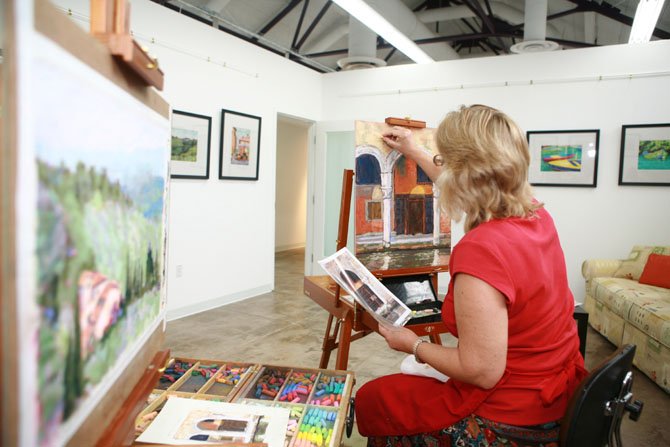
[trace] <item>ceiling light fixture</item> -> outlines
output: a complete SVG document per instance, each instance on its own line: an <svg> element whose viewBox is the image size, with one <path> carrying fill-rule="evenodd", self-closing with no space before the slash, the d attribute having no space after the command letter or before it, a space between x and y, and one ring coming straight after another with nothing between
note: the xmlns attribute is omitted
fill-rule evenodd
<svg viewBox="0 0 670 447"><path fill-rule="evenodd" d="M411 40L397 29L363 0L332 0L339 6L388 42L398 50L417 63L424 63L435 62L432 58L423 51Z"/></svg>
<svg viewBox="0 0 670 447"><path fill-rule="evenodd" d="M648 42L651 38L657 22L665 0L640 0L635 15L629 38L629 43L639 43Z"/></svg>

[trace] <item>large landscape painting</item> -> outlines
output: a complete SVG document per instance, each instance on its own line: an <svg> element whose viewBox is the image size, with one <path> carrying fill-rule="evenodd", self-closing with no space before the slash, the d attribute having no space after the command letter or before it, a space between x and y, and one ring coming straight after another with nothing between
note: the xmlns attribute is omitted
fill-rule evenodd
<svg viewBox="0 0 670 447"><path fill-rule="evenodd" d="M20 230L34 232L25 236L34 248L33 268L35 285L31 307L36 323L32 322L26 327L37 330L30 350L36 357L36 378L33 383L34 408L39 418L38 443L49 444L61 436L61 428L96 391L105 382L113 382L114 368L121 368L144 335L159 323L162 306L165 231L166 185L170 152L170 128L167 120L83 64L46 42L34 61L31 118L34 138L34 175L27 174L35 202L24 204L35 225Z"/></svg>

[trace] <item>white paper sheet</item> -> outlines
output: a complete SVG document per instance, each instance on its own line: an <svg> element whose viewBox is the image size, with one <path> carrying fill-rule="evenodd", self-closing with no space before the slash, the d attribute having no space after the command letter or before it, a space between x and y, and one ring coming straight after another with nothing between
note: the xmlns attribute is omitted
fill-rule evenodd
<svg viewBox="0 0 670 447"><path fill-rule="evenodd" d="M286 408L259 406L174 397L170 397L159 414L136 441L148 443L205 445L210 443L241 442L265 442L270 447L283 447L290 411ZM203 440L192 439L195 436Z"/></svg>

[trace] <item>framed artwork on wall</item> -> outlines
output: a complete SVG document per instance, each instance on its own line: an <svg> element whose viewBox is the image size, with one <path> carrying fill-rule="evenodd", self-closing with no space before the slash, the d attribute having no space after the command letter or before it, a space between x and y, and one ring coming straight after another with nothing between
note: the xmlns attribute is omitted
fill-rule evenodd
<svg viewBox="0 0 670 447"><path fill-rule="evenodd" d="M618 185L670 186L670 123L663 124L622 125L622 131L619 176Z"/></svg>
<svg viewBox="0 0 670 447"><path fill-rule="evenodd" d="M170 178L209 179L210 142L211 128L211 117L196 114L177 110L172 110L171 148L171 159L170 163L171 173Z"/></svg>
<svg viewBox="0 0 670 447"><path fill-rule="evenodd" d="M531 185L542 186L596 187L597 183L598 150L599 144L599 129L593 130L528 131L527 136L530 154L529 179Z"/></svg>
<svg viewBox="0 0 670 447"><path fill-rule="evenodd" d="M219 168L219 179L254 180L258 180L259 172L259 161L261 126L261 117L222 109Z"/></svg>

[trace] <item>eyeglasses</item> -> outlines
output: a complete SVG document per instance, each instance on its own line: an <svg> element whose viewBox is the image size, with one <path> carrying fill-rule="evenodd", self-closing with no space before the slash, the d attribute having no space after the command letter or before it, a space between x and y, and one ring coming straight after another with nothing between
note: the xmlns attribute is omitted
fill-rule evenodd
<svg viewBox="0 0 670 447"><path fill-rule="evenodd" d="M437 154L433 157L433 161L434 165L439 166L443 166L444 164L444 159L442 155L441 154Z"/></svg>

